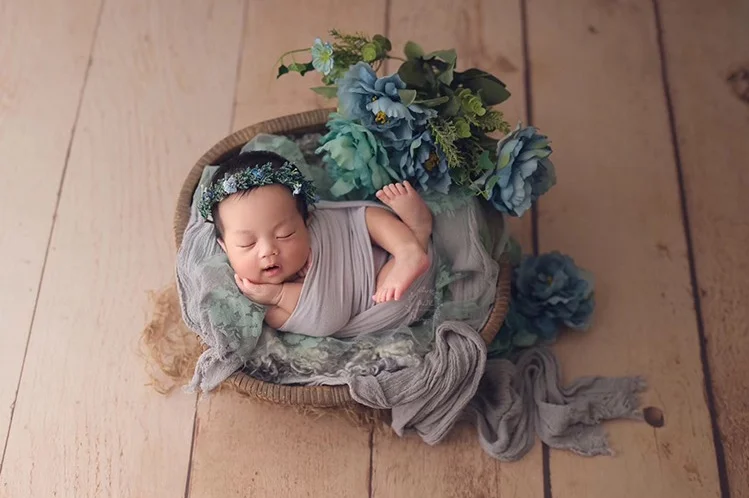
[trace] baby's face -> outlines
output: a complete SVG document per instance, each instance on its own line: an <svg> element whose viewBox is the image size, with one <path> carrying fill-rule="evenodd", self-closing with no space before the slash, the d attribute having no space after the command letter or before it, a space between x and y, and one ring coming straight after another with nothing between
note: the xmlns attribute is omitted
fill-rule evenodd
<svg viewBox="0 0 749 498"><path fill-rule="evenodd" d="M246 278L255 283L265 283L278 284L288 280L303 268L310 254L310 242L309 233L302 217L296 207L295 199L286 187L279 185L270 185L257 188L242 196L233 195L220 202L218 209L224 230L224 240L218 242L226 253L232 267L239 277Z"/></svg>

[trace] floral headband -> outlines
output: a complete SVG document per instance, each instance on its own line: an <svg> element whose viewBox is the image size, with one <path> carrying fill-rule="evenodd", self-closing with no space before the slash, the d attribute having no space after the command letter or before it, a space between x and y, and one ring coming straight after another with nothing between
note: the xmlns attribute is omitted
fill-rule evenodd
<svg viewBox="0 0 749 498"><path fill-rule="evenodd" d="M227 197L239 191L247 190L251 188L276 184L285 185L291 190L294 196L303 195L308 204L313 204L319 200L313 184L305 178L295 165L287 161L279 169L273 169L271 161L260 166L251 166L239 172L224 176L223 180L215 182L210 186L203 189L198 209L203 218L209 221L213 222L212 211L213 207Z"/></svg>

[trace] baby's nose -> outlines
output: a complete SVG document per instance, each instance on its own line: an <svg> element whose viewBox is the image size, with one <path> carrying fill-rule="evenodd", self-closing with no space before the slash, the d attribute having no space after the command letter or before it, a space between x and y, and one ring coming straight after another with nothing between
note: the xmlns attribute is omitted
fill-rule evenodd
<svg viewBox="0 0 749 498"><path fill-rule="evenodd" d="M260 255L262 257L267 257L278 254L277 248L275 244L268 242L270 243L266 243L261 246Z"/></svg>

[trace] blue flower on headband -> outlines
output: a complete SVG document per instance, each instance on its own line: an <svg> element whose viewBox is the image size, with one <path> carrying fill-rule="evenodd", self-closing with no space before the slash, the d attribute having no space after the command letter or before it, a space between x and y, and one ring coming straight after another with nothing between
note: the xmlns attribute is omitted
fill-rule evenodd
<svg viewBox="0 0 749 498"><path fill-rule="evenodd" d="M223 182L223 187L224 191L228 194L232 194L237 192L237 181L235 177L227 177Z"/></svg>

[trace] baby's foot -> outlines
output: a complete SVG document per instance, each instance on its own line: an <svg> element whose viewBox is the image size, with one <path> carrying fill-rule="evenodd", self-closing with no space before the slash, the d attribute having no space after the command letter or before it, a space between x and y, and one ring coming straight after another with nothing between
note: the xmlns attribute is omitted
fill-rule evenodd
<svg viewBox="0 0 749 498"><path fill-rule="evenodd" d="M424 201L421 197L408 182L390 184L384 187L376 193L377 198L392 209L409 228L414 234L421 245L423 250L427 249L429 238L432 232L432 214Z"/></svg>
<svg viewBox="0 0 749 498"><path fill-rule="evenodd" d="M430 262L428 256L420 246L414 242L409 245L404 246L397 253L393 255L393 259L381 271L387 272L382 282L377 288L373 300L378 304L384 302L395 300L399 300L414 281L424 273L429 267Z"/></svg>

